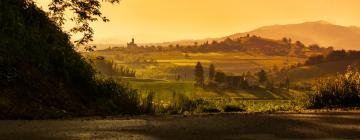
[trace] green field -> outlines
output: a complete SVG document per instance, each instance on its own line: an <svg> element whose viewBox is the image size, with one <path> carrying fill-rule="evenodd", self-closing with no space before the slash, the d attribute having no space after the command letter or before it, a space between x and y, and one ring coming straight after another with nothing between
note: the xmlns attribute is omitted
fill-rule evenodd
<svg viewBox="0 0 360 140"><path fill-rule="evenodd" d="M129 84L132 88L137 89L141 93L145 94L151 91L155 92L156 98L161 100L165 100L173 97L173 94L183 94L189 97L194 98L201 98L209 100L218 100L226 98L237 100L285 100L290 99L292 94L297 94L297 91L291 90L288 92L284 91L286 90L273 92L260 87L251 89L243 90L226 90L222 91L210 90L206 90L201 88L195 87L193 82L189 81L180 81L162 80L144 79L126 78L122 78L121 81Z"/></svg>
<svg viewBox="0 0 360 140"><path fill-rule="evenodd" d="M193 99L200 98L210 100L219 100L224 98L238 100L286 100L291 98L292 94L297 94L297 91L290 90L289 92L284 90L269 91L263 87L239 90L211 90L194 87L194 66L197 62L201 62L205 69L205 76L207 76L207 71L208 65L213 64L215 65L217 71L223 71L229 75L241 75L244 73L249 72L254 73L262 69L268 70L273 68L275 65L280 68L290 65L304 62L307 59L303 58L280 56L270 56L258 54L253 54L241 52L229 52L207 53L198 53L168 52L153 52L133 53L110 50L105 51L98 51L86 54L93 57L99 56L103 56L105 60L114 62L117 65L125 66L136 70L136 78L119 78L120 81L127 83L133 88L138 90L144 96L150 92L155 92L155 99L164 100L173 98L174 94L183 94ZM180 76L180 80L175 80L177 76Z"/></svg>
<svg viewBox="0 0 360 140"><path fill-rule="evenodd" d="M304 95L311 91L311 84L319 78L324 77L333 76L337 73L341 73L345 71L348 65L360 63L357 61L336 61L312 65L296 65L305 62L307 58L302 58L282 56L271 56L238 52L204 53L161 52L155 52L133 53L117 51L98 51L87 55L100 56L105 57L105 61L111 61L116 65L124 66L136 70L136 77L130 78L131 77L111 76L124 83L126 83L132 88L137 90L140 95L142 100L146 101L147 98L151 97L151 104L154 105L153 112L169 114L185 113L184 109L193 112L223 112L245 110L249 112L288 111L295 111L302 110L305 104L302 100L305 96ZM214 64L217 71L222 71L229 75L240 76L246 73L250 86L249 88L237 89L207 88L201 88L194 86L194 67L197 62L201 62L202 66L204 67L205 83L207 83L208 68L210 64ZM267 84L258 82L256 73L262 69L266 70L268 82L273 82L270 89ZM281 86L287 77L290 79L290 89L288 90ZM196 109L192 108L190 104L196 104ZM273 70L275 65L278 70Z"/></svg>

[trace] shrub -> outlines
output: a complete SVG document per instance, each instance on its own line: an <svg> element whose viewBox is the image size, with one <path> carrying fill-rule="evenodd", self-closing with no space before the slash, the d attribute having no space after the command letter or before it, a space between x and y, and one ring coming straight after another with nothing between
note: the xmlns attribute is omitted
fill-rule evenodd
<svg viewBox="0 0 360 140"><path fill-rule="evenodd" d="M223 107L224 112L238 112L245 111L244 108L244 106L242 106L234 104L225 104Z"/></svg>
<svg viewBox="0 0 360 140"><path fill-rule="evenodd" d="M142 109L143 113L152 113L156 112L154 110L154 97L155 93L153 91L149 91L145 99L142 99Z"/></svg>
<svg viewBox="0 0 360 140"><path fill-rule="evenodd" d="M96 81L96 85L92 86L95 88L95 100L97 101L96 105L98 106L100 112L101 111L102 111L107 114L125 113L132 114L136 114L140 112L140 103L139 96L136 90L129 88L127 85L118 83L117 81L110 79L97 79Z"/></svg>
<svg viewBox="0 0 360 140"><path fill-rule="evenodd" d="M173 112L176 112L180 114L184 113L186 111L192 112L193 111L200 105L205 103L205 101L201 99L189 99L189 97L183 94L178 93L174 93L172 103L170 106L171 109L172 107Z"/></svg>
<svg viewBox="0 0 360 140"><path fill-rule="evenodd" d="M206 113L214 113L221 112L221 111L217 106L210 104L209 105L205 105L200 108L200 111Z"/></svg>
<svg viewBox="0 0 360 140"><path fill-rule="evenodd" d="M358 71L352 70L349 68L346 72L345 74L339 74L335 77L321 79L316 82L313 87L313 93L309 95L307 99L308 107L311 108L319 108L346 107L352 107L359 106L360 104L360 74Z"/></svg>
<svg viewBox="0 0 360 140"><path fill-rule="evenodd" d="M208 102L202 99L191 99L187 96L183 94L179 93L173 93L173 98L168 101L160 100L160 101L155 99L154 97L155 93L151 91L147 94L146 98L142 99L141 108L142 106L143 113L149 113L170 114L183 114L186 112L193 112L197 109L202 105L208 104Z"/></svg>

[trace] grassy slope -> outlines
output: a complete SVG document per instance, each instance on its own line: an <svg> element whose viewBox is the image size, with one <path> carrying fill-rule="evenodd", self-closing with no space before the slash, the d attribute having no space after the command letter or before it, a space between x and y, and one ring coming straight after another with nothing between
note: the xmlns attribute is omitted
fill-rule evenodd
<svg viewBox="0 0 360 140"><path fill-rule="evenodd" d="M291 80L295 82L310 82L320 77L332 76L338 73L344 73L347 68L347 66L354 64L358 64L360 61L337 61L335 62L329 62L321 64L310 66L305 66L294 69L289 72L289 77L291 77Z"/></svg>
<svg viewBox="0 0 360 140"><path fill-rule="evenodd" d="M223 98L241 99L252 100L266 100L289 99L291 94L295 94L291 90L290 94L282 92L272 92L261 88L245 90L232 90L220 91L206 90L199 88L193 87L193 82L189 81L179 81L161 80L145 79L123 78L122 81L127 82L134 88L145 94L149 91L154 91L156 94L156 98L161 100L165 100L173 97L173 93L179 93L184 94L192 98L202 98L212 100L217 100Z"/></svg>

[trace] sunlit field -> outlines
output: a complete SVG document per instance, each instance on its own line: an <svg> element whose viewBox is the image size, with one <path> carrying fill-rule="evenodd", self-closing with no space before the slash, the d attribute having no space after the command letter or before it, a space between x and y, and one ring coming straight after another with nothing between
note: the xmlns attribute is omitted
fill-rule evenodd
<svg viewBox="0 0 360 140"><path fill-rule="evenodd" d="M270 91L260 87L252 89L244 90L224 90L220 91L212 90L208 90L196 87L194 87L194 82L190 81L185 81L163 80L144 79L126 78L120 78L119 81L129 84L132 88L136 89L142 93L146 94L148 92L152 91L156 93L156 98L158 99L165 100L169 98L172 98L173 94L180 94L178 93L184 94L192 98L203 98L209 100L218 100L224 98L236 100L287 100L291 99L292 95L300 94L299 92L294 90L286 91Z"/></svg>
<svg viewBox="0 0 360 140"><path fill-rule="evenodd" d="M110 60L119 65L123 65L128 66L137 70L137 76L143 78L154 78L171 79L171 75L178 74L176 73L186 75L185 79L191 79L193 68L197 62L201 62L204 66L206 70L209 64L214 64L217 68L217 69L233 75L240 75L247 72L252 72L257 71L261 69L270 69L275 66L282 67L296 64L304 62L306 58L291 57L283 56L269 56L257 54L253 54L241 52L233 52L211 53L193 53L171 52L157 52L136 54L126 53L119 51L109 51L106 50L102 51L98 51L92 54L96 56L103 56L107 59ZM145 62L143 61L149 61L151 60L155 63Z"/></svg>
<svg viewBox="0 0 360 140"><path fill-rule="evenodd" d="M271 69L275 66L280 67L284 67L290 65L295 65L299 63L303 63L306 59L304 58L281 56L270 56L240 52L199 53L167 52L133 53L112 50L98 51L85 55L95 57L102 56L108 61L112 61L114 64L128 67L136 70L136 78L112 77L120 81L129 84L129 86L139 91L144 98L149 92L155 92L155 100L169 101L176 94L182 94L187 96L192 99L197 99L199 98L213 101L225 99L229 99L238 101L243 100L254 100L256 101L265 100L269 101L274 100L290 100L293 94L298 94L299 91L292 90L288 91L281 89L274 91L267 90L265 87L258 87L249 89L235 90L212 90L200 88L194 86L194 67L197 62L200 62L204 65L205 71L208 71L207 67L211 64L215 65L218 71L223 71L231 75L242 75L245 73L258 71L261 69Z"/></svg>

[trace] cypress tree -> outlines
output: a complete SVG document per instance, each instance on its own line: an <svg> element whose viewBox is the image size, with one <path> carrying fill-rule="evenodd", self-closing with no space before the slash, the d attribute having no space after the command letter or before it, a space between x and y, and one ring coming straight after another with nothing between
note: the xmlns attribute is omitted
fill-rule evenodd
<svg viewBox="0 0 360 140"><path fill-rule="evenodd" d="M195 78L196 84L197 86L201 86L201 88L204 84L204 71L202 66L200 62L197 62L197 65L195 67Z"/></svg>

